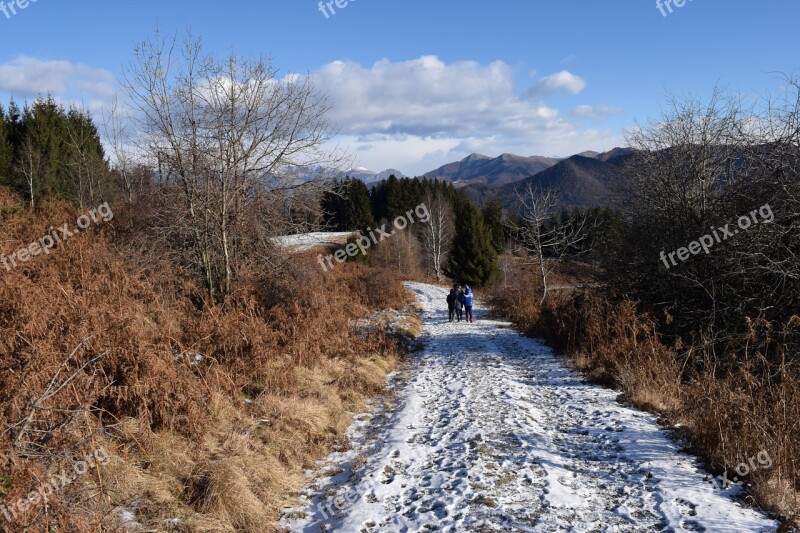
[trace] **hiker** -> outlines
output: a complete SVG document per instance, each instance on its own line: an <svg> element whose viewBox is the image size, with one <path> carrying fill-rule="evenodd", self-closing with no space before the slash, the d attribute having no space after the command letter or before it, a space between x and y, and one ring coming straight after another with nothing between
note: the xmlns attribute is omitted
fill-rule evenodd
<svg viewBox="0 0 800 533"><path fill-rule="evenodd" d="M466 285L463 295L464 306L466 311L466 321L472 323L474 322L472 313L474 301L474 294L470 287Z"/></svg>
<svg viewBox="0 0 800 533"><path fill-rule="evenodd" d="M456 290L455 285L451 290L447 297L448 310L449 314L449 322L453 322L455 318L456 304Z"/></svg>
<svg viewBox="0 0 800 533"><path fill-rule="evenodd" d="M456 313L458 322L461 322L463 318L463 309L464 307L463 292L460 286L458 284L456 287L455 299Z"/></svg>

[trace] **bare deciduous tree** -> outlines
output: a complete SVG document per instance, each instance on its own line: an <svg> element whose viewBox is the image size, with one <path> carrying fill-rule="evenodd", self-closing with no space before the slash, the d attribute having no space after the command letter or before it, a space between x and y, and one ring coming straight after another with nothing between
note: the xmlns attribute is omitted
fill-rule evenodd
<svg viewBox="0 0 800 533"><path fill-rule="evenodd" d="M621 207L631 227L610 273L626 292L647 294L674 317L672 327L686 331L702 326L713 343L722 342L747 319L760 318L784 321L787 314L795 314L800 296L797 237L800 227L800 90L795 80L788 79L781 97L754 101L746 107L739 95L727 95L717 88L706 103L693 97L671 100L671 105L660 119L627 135L635 151L627 171L622 176ZM735 236L716 243L712 249L678 264L662 263L658 256L682 249L718 228L731 226ZM737 219L756 210L764 220L746 229L737 227Z"/></svg>
<svg viewBox="0 0 800 533"><path fill-rule="evenodd" d="M452 206L442 190L432 191L428 190L423 197L423 202L430 214L429 220L421 226L420 239L430 268L436 277L437 281L441 282L443 278L443 273L455 234L455 226Z"/></svg>
<svg viewBox="0 0 800 533"><path fill-rule="evenodd" d="M98 205L104 195L104 187L108 180L108 170L99 147L97 132L89 117L88 111L71 108L66 124L67 130L66 142L68 150L68 154L66 162L67 174L72 183L75 193L75 199L81 208Z"/></svg>
<svg viewBox="0 0 800 533"><path fill-rule="evenodd" d="M152 175L150 167L137 160L134 151L134 140L129 122L131 118L121 107L116 96L115 96L110 107L103 111L103 123L106 142L110 150L112 169L115 178L126 197L128 203L132 204L139 194L143 191Z"/></svg>
<svg viewBox="0 0 800 533"><path fill-rule="evenodd" d="M18 171L22 174L25 179L30 197L30 206L32 209L35 205L35 199L37 195L37 187L42 180L42 174L44 171L44 157L40 148L33 139L30 134L25 136L21 149L17 166Z"/></svg>
<svg viewBox="0 0 800 533"><path fill-rule="evenodd" d="M258 258L269 261L273 252L269 238L306 229L319 211L319 193L328 186L327 171L320 171L312 178L298 179L298 171L321 168L334 173L347 161L340 151L327 146L337 132L324 119L329 107L327 99L316 92L309 76L289 75L279 79L277 69L266 59L247 60L232 55L221 61L206 54L201 41L188 35L180 47L176 39L157 36L135 48L135 58L125 73L125 85L141 129L141 152L151 155L159 180L170 187L172 199L177 205L161 219L165 239L181 245L180 260L201 276L212 298L227 294L238 270Z"/></svg>
<svg viewBox="0 0 800 533"><path fill-rule="evenodd" d="M418 239L408 229L404 230L395 229L389 238L382 242L370 253L371 263L374 267L392 269L407 277L415 278L421 275L423 271L421 261L422 253Z"/></svg>
<svg viewBox="0 0 800 533"><path fill-rule="evenodd" d="M585 214L568 222L557 219L557 195L551 190L541 190L528 183L522 192L518 192L517 196L519 205L518 221L509 223L518 244L522 246L539 270L542 280L542 292L540 303L545 302L549 289L549 276L569 253L586 239L588 226Z"/></svg>
<svg viewBox="0 0 800 533"><path fill-rule="evenodd" d="M659 216L665 224L663 230L677 236L676 244L683 242L687 232L696 232L698 227L706 229L719 208L720 190L730 184L732 180L747 180L749 167L743 161L742 143L746 126L745 113L739 98L726 96L717 87L706 104L695 98L680 100L673 97L670 101L671 111L657 123L636 128L627 133L627 142L637 152L626 178L626 185L622 193L625 206L635 206L638 212L629 214L639 217Z"/></svg>

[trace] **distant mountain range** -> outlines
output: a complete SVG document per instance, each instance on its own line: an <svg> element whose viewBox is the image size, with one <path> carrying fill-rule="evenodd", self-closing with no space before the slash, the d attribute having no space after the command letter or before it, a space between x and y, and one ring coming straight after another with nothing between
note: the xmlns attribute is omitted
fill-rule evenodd
<svg viewBox="0 0 800 533"><path fill-rule="evenodd" d="M403 173L395 169L388 169L381 172L375 172L366 168L360 167L346 171L344 174L352 178L358 179L369 185L381 182L387 179L392 175L399 179L406 177Z"/></svg>
<svg viewBox="0 0 800 533"><path fill-rule="evenodd" d="M527 178L497 187L491 187L480 184L470 185L465 188L465 193L481 206L491 197L496 196L500 198L505 207L510 207L518 200L518 194L531 184L536 188L545 190L550 189L556 192L560 206L568 208L578 207L583 208L612 205L613 190L633 153L631 149L617 148L606 153L586 152L561 160L554 165Z"/></svg>
<svg viewBox="0 0 800 533"><path fill-rule="evenodd" d="M493 159L481 154L473 154L463 160L445 165L423 176L449 181L462 190L479 205L483 206L490 197L498 196L506 207L510 207L517 201L518 193L531 183L538 188L555 190L560 205L568 208L607 205L611 202L611 191L633 151L626 148L616 148L607 152L586 151L568 158L533 156L529 157L505 154Z"/></svg>
<svg viewBox="0 0 800 533"><path fill-rule="evenodd" d="M306 167L290 165L282 169L279 175L283 179L289 179L295 184L300 184L309 182L317 179L321 177L329 177L336 176L343 177L348 176L360 180L369 185L373 185L385 180L393 175L399 179L406 177L403 173L395 169L388 169L381 172L375 172L366 168L360 167L348 170L344 172L338 171L331 171L320 166Z"/></svg>
<svg viewBox="0 0 800 533"><path fill-rule="evenodd" d="M425 173L423 177L450 182L457 188L462 190L479 205L483 206L490 197L499 197L506 207L511 207L516 201L519 193L530 183L541 189L552 189L557 193L560 205L567 208L578 207L584 208L610 204L612 191L633 151L628 148L616 148L607 152L586 151L567 158L505 154L495 158L475 153L459 161L446 164L435 170ZM377 172L360 167L345 172L348 176L359 179L370 185L375 185L393 175L399 179L406 176L398 170L393 169Z"/></svg>

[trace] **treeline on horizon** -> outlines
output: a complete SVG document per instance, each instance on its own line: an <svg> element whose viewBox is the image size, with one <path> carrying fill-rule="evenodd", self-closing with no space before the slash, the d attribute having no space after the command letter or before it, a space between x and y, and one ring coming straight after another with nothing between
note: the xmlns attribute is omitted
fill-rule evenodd
<svg viewBox="0 0 800 533"><path fill-rule="evenodd" d="M462 191L457 190L452 183L428 178L399 178L392 176L370 187L362 181L348 176L341 180L336 180L332 191L323 196L324 227L333 231L359 231L365 234L370 230L385 224L390 226L392 221L432 198L442 198L448 205L447 217L451 219L454 227L452 242L446 248L445 272L451 279L477 286L485 286L495 281L499 274L498 260L504 254L520 253L515 240L515 229L522 224L514 210L506 210L500 198L493 195L481 209ZM590 220L585 236L569 250L572 257L592 261L608 253L612 245L611 239L620 232L621 215L606 206L587 209L557 209L546 225L569 225L584 219ZM433 275L426 254L422 251L421 268L426 275ZM419 237L420 226L408 230ZM369 263L369 256L356 258Z"/></svg>
<svg viewBox="0 0 800 533"><path fill-rule="evenodd" d="M496 273L497 257L504 250L502 218L502 208L496 204L490 204L483 211L464 195L457 192L452 184L436 180L411 178L398 179L394 175L377 184L370 190L362 181L348 177L336 181L333 190L322 197L322 209L325 214L324 227L337 231L359 231L365 234L371 229L384 226L391 228L394 221L423 203L429 210L438 206L445 220L439 223L452 226L452 230L442 227L441 245L445 255L443 272L449 277L474 286L482 286L491 281ZM429 254L417 248L413 252L416 257L404 262L413 264L412 268L406 269L405 274L413 274L421 271L428 275L436 274L430 270ZM419 239L420 235L427 228L418 223L406 230L414 238ZM356 259L368 263L371 257L367 255Z"/></svg>

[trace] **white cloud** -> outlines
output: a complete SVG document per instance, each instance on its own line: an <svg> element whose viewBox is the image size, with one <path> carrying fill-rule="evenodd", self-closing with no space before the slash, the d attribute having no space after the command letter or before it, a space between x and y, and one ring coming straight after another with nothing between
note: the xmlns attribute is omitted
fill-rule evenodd
<svg viewBox="0 0 800 533"><path fill-rule="evenodd" d="M73 99L86 102L87 106L92 102L106 102L111 99L115 91L116 82L114 77L109 71L63 60L42 60L26 56L20 56L0 66L0 90L23 99L33 98L50 94L60 100Z"/></svg>
<svg viewBox="0 0 800 533"><path fill-rule="evenodd" d="M530 98L539 98L557 92L568 92L572 94L579 94L587 85L586 80L566 70L564 70L542 78L525 94Z"/></svg>
<svg viewBox="0 0 800 533"><path fill-rule="evenodd" d="M608 131L580 129L578 125L563 117L557 109L518 93L513 69L501 60L487 65L471 61L446 63L435 56L424 56L413 60L395 62L383 60L366 67L351 61L337 61L326 65L313 74L318 88L330 95L333 107L330 119L342 128L342 143L358 153L359 164L377 170L393 166L409 174L419 174L477 151L493 157L507 151L523 155L570 155L589 149L601 150L613 147L621 141L619 134ZM534 87L542 98L551 92L565 91L578 94L587 85L585 80L566 70L540 79Z"/></svg>
<svg viewBox="0 0 800 533"><path fill-rule="evenodd" d="M368 69L354 62L336 61L325 66L314 74L318 87L330 95L334 104L331 119L343 128L343 133L357 135L383 134L388 135L405 134L436 138L452 136L463 137L490 134L525 135L551 133L570 128L553 108L521 99L516 93L512 68L500 61L485 65L469 61L446 64L434 56L424 56L414 60L398 62L381 60Z"/></svg>

